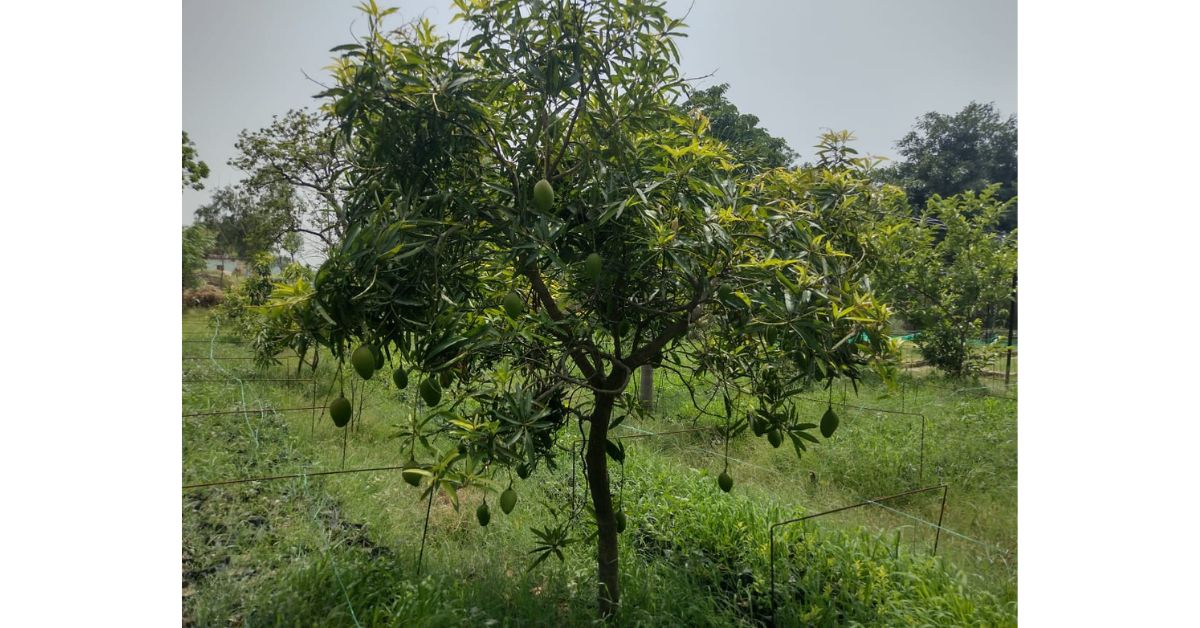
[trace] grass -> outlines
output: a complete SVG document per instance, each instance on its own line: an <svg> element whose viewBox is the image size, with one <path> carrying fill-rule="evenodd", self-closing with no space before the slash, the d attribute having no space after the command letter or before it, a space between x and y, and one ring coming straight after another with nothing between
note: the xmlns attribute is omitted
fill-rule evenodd
<svg viewBox="0 0 1200 628"><path fill-rule="evenodd" d="M627 440L628 464L613 473L630 525L621 537L622 625L758 625L769 616L767 527L769 523L941 481L950 485L944 525L967 538L942 533L936 558L930 555L934 528L911 518L936 522L941 496L927 494L887 504L899 513L876 507L859 508L780 529L777 552L782 625L1011 625L1016 614L1016 403L933 378L915 378L898 391L870 384L857 394L835 388L834 399L856 406L922 412L926 420L924 469L919 469L920 418L835 405L843 419L838 434L797 459L789 444L777 450L747 433L730 443L732 494L721 494L714 479L723 467L723 443L707 432ZM332 475L194 489L182 492L184 622L193 625L583 625L594 620L595 547L583 542L528 572L535 538L529 529L552 521L544 504L570 502L571 460L563 455L556 470L540 468L527 481L516 480L519 502L512 514L502 515L492 495L492 524L480 529L473 517L482 493L464 489L459 510L440 494L432 501L422 574L417 562L427 503L393 471ZM295 378L295 363L258 372L249 360L184 360L183 413L250 409L243 413L183 418L183 483L340 469L344 433L318 413L272 411L312 405L311 383L234 382L231 377ZM345 468L399 465L406 456L393 435L411 411L407 398L376 378L366 383L364 419L348 439ZM685 392L668 377L660 377L656 418L632 427L651 432L681 430L696 424ZM251 354L238 344L185 343L184 356L246 357ZM202 312L184 315L185 339L208 339L213 332ZM325 359L317 376L322 401L333 366ZM813 402L814 420L825 409Z"/></svg>

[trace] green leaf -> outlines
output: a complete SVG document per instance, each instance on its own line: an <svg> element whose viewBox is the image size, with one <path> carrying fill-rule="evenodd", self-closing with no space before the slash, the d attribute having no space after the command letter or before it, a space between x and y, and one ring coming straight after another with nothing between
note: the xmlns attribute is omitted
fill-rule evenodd
<svg viewBox="0 0 1200 628"><path fill-rule="evenodd" d="M610 440L606 440L605 446L607 454L619 463L623 463L625 458L625 454L623 446L620 446L614 443Z"/></svg>

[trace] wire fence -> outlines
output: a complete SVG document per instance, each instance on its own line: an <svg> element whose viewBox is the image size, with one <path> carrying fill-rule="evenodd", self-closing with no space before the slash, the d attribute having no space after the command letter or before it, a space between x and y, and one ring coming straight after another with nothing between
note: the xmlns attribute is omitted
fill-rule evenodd
<svg viewBox="0 0 1200 628"><path fill-rule="evenodd" d="M249 414L312 412L315 431L318 409L322 418L328 407L318 403L318 385L321 381L316 372L309 378L240 377L220 366L220 361L249 361L255 358L243 356L214 356L215 345L245 345L236 341L218 339L220 332L218 325L209 341L209 357L184 357L185 362L207 359L225 378L184 379L184 383L222 383L239 386L240 408L235 409L185 413L183 418L195 418L242 414L258 449L257 435L251 424ZM249 409L246 402L246 384L259 383L311 383L313 404L308 406ZM948 490L945 485L908 490L895 495L868 500L849 506L802 517L798 521L862 506L873 505L933 530L935 534L935 548L942 532L954 538L1007 556L1008 552L998 546L945 527L941 515L936 523L880 503L898 497L941 488ZM378 465L351 469L319 470L302 469L296 472L271 475L215 479L181 485L184 491L239 484L315 478L327 476L398 471L404 469L406 465ZM920 421L919 460L918 482L924 478L926 416L922 413L846 403L844 392L842 401L797 397L799 401L823 404L900 417L910 417ZM613 440L631 440L670 437L693 433L719 433L719 428L709 426L654 432L623 422L619 427L635 433L612 436ZM755 468L775 475L786 481L791 481L782 472L694 445L683 445L684 449L717 457L726 457L730 462ZM373 400L370 405L362 405L369 392L365 382L358 387L359 409L355 416L360 421L364 410L376 410L384 400ZM774 602L774 528L783 523L771 525L772 604ZM203 343L185 338L184 342ZM348 438L349 428L342 437ZM329 383L332 388L336 375Z"/></svg>
<svg viewBox="0 0 1200 628"><path fill-rule="evenodd" d="M879 505L884 501L894 500L903 497L941 489L943 492L938 521L935 527L937 532L932 552L936 554L942 528L941 523L944 516L948 486L942 483L941 485L914 489L891 495L866 500L861 502L778 522L771 524L768 529L769 545L770 597L773 618L777 611L775 555L775 530L782 527L837 513L870 505Z"/></svg>

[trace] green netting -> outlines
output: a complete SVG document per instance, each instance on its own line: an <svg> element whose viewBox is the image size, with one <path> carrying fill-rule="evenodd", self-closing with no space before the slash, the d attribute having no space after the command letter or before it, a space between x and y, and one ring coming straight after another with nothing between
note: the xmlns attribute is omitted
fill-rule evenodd
<svg viewBox="0 0 1200 628"><path fill-rule="evenodd" d="M1006 346L1004 336L996 336L992 341L987 341L980 339L973 339L968 341L973 345L980 346L995 344L1002 346ZM914 341L920 334L920 332L913 332L908 334L891 336L892 339L907 342ZM1015 347L1017 343L1014 337L1013 346ZM865 340L865 333L861 339Z"/></svg>

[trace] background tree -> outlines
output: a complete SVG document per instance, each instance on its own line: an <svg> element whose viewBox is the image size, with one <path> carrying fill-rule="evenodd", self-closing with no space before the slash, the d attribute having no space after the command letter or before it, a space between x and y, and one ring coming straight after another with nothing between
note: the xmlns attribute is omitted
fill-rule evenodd
<svg viewBox="0 0 1200 628"><path fill-rule="evenodd" d="M996 196L999 186L993 184L979 193L966 192L945 199L935 196L928 201L921 215L915 220L903 216L878 231L878 262L874 274L881 295L901 316L920 330L916 340L925 358L934 366L953 376L972 375L983 366L981 348L971 345L982 337L982 320L989 311L1005 317L1012 295L1012 282L1017 260L1017 230L998 234L997 225L1015 198L1002 203Z"/></svg>
<svg viewBox="0 0 1200 628"><path fill-rule="evenodd" d="M197 159L197 152L193 143L189 138L185 130L182 134L182 184L184 188L190 187L195 190L203 190L202 180L209 176L209 168L205 162Z"/></svg>
<svg viewBox="0 0 1200 628"><path fill-rule="evenodd" d="M320 239L327 249L344 236L347 223L342 207L348 164L333 120L327 113L307 110L291 110L282 117L275 116L270 125L255 132L242 130L235 145L239 153L227 163L247 173L242 185L260 196L280 187L291 187L293 191L292 215L288 230L307 233Z"/></svg>
<svg viewBox="0 0 1200 628"><path fill-rule="evenodd" d="M216 237L216 249L248 262L257 254L274 250L285 233L295 225L295 199L292 188L286 185L277 185L263 189L254 189L243 186L228 186L215 190L210 202L195 211L195 221L213 231Z"/></svg>
<svg viewBox="0 0 1200 628"><path fill-rule="evenodd" d="M206 256L215 247L215 237L211 231L200 225L191 225L182 229L182 288L192 288L200 286L203 282L200 274L206 266Z"/></svg>
<svg viewBox="0 0 1200 628"><path fill-rule="evenodd" d="M766 130L758 126L759 118L753 114L741 113L736 106L725 97L729 84L720 84L692 93L683 106L685 110L695 110L704 114L710 121L709 134L725 143L744 166L752 171L790 166L798 156L783 138L773 136Z"/></svg>
<svg viewBox="0 0 1200 628"><path fill-rule="evenodd" d="M895 144L902 159L897 165L883 171L889 179L905 188L913 207L922 209L933 195L947 197L966 191L980 192L990 184L1000 184L993 196L1001 202L1017 197L1017 122L1015 114L1003 119L993 104L971 102L960 112L952 115L930 112L919 118L913 129ZM1005 232L1017 228L1017 207L1014 201L995 227Z"/></svg>
<svg viewBox="0 0 1200 628"><path fill-rule="evenodd" d="M299 232L293 231L289 231L282 236L281 243L281 248L289 254L289 262L293 264L296 263L296 256L303 247L303 239Z"/></svg>
<svg viewBox="0 0 1200 628"><path fill-rule="evenodd" d="M344 360L356 346L372 348L410 374L429 410L414 417L401 438L412 478L429 479L425 491L444 491L456 505L463 486L499 492L507 468L523 475L554 460L580 434L589 502L551 505L556 525L540 531L537 563L585 539L596 538L599 613L610 616L619 604L618 536L624 517L610 487L609 457L621 464L626 452L608 433L640 407L625 391L632 372L648 363L677 371L690 391L704 385L722 397L726 438L748 427L777 444L789 438L798 454L817 439L791 397L808 387L842 377L853 379L887 348L887 313L866 288L862 226L873 204L873 185L859 169L768 171L754 177L738 169L728 147L709 138L707 118L682 115L676 103L682 89L674 40L681 26L657 1L454 2L471 35L462 42L441 38L425 20L389 33L379 23L390 11L367 4L368 35L338 49L334 87L325 92L351 152L344 206L348 229L315 276L312 292L289 289L280 305L303 332ZM482 524L489 520L486 496L476 511ZM836 419L822 421L822 434L832 436Z"/></svg>

